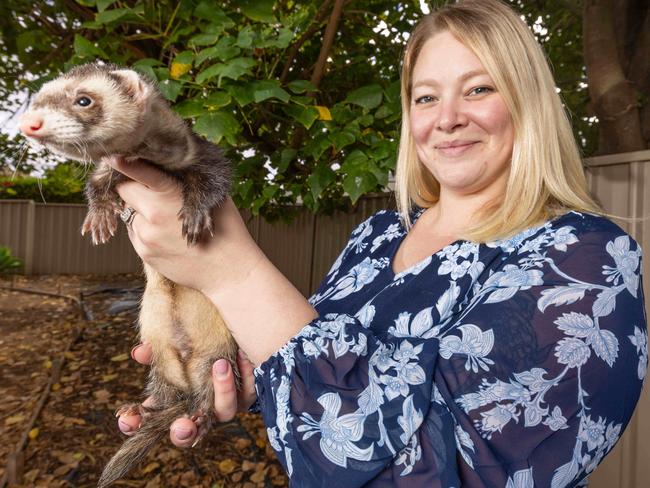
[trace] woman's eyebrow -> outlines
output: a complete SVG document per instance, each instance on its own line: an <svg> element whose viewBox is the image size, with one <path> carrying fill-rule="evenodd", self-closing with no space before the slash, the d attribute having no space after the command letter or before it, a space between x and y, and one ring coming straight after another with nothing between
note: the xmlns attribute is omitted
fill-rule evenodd
<svg viewBox="0 0 650 488"><path fill-rule="evenodd" d="M475 77L486 75L489 74L483 69L474 69L466 72L459 77L459 80L462 82ZM420 80L413 84L412 89L414 89L420 86L438 86L439 83L433 78L426 78L421 80Z"/></svg>

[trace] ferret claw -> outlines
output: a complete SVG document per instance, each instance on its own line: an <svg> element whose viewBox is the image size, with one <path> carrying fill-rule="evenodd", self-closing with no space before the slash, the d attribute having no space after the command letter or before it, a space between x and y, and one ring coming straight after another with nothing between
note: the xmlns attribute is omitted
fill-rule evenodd
<svg viewBox="0 0 650 488"><path fill-rule="evenodd" d="M83 236L87 233L91 233L91 239L94 245L106 243L115 232L117 228L117 217L113 206L108 205L106 206L91 207L88 212L84 221L81 232Z"/></svg>

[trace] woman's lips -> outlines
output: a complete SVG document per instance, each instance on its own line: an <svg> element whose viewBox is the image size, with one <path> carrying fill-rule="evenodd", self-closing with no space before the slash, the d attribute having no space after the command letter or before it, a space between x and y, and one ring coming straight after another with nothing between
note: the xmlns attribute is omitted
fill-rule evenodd
<svg viewBox="0 0 650 488"><path fill-rule="evenodd" d="M455 157L463 154L472 148L479 141L475 141L471 142L461 143L456 143L449 145L442 145L436 146L436 150L440 153L445 156L451 157Z"/></svg>

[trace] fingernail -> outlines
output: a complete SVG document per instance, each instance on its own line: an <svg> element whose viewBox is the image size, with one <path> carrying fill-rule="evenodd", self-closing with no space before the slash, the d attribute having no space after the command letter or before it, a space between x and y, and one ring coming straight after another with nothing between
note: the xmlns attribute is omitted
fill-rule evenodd
<svg viewBox="0 0 650 488"><path fill-rule="evenodd" d="M248 357L244 351L240 349L238 351L238 355L239 359L250 361Z"/></svg>
<svg viewBox="0 0 650 488"><path fill-rule="evenodd" d="M127 433L131 432L133 429L133 427L127 423L125 422L120 418L119 420L118 418L118 423L120 430L121 431L126 434Z"/></svg>
<svg viewBox="0 0 650 488"><path fill-rule="evenodd" d="M135 344L137 345L133 346L130 352L130 355L133 360L135 360L135 352L140 346L141 348L141 344Z"/></svg>
<svg viewBox="0 0 650 488"><path fill-rule="evenodd" d="M193 431L181 428L176 428L178 429L174 429L174 434L177 439L181 440L185 440L191 437Z"/></svg>
<svg viewBox="0 0 650 488"><path fill-rule="evenodd" d="M219 359L214 363L213 368L214 373L218 376L222 377L226 375L228 371L228 362L224 359Z"/></svg>

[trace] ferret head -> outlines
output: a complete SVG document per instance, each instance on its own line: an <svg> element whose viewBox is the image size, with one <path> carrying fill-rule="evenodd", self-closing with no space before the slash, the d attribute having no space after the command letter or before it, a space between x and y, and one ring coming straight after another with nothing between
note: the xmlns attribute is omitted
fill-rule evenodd
<svg viewBox="0 0 650 488"><path fill-rule="evenodd" d="M104 156L122 154L138 140L138 134L142 132L140 127L152 95L157 96L157 89L136 72L113 65L102 65L94 63L79 66L43 85L20 120L20 130L26 136L42 144L55 153L80 161L98 160Z"/></svg>

